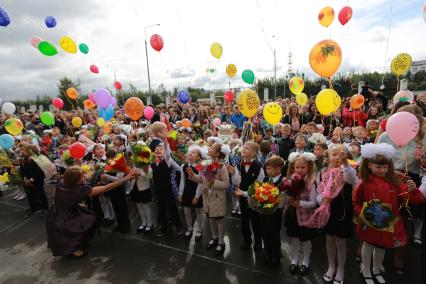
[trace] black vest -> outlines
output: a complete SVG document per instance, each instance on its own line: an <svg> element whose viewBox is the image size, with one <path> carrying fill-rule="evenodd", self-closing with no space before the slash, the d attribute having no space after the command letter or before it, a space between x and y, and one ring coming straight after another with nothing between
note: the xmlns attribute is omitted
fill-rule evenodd
<svg viewBox="0 0 426 284"><path fill-rule="evenodd" d="M276 186L278 186L281 182L284 176L285 175L281 174L277 181L273 184ZM265 177L263 181L264 182L268 182L272 181L272 179L268 177Z"/></svg>
<svg viewBox="0 0 426 284"><path fill-rule="evenodd" d="M184 178L185 184L185 189L187 189L191 191L191 192L195 192L197 188L198 185L199 184L189 179L189 176L187 172L188 167L190 167L193 171L194 173L198 175L198 172L195 167L191 166L190 166L187 164L186 163L183 167Z"/></svg>
<svg viewBox="0 0 426 284"><path fill-rule="evenodd" d="M260 171L262 167L260 163L260 162L255 160L255 162L254 160L249 168L248 172L245 171L245 167L242 163L240 164L239 165L239 169L241 176L241 182L239 188L243 191L248 191L248 189L257 179L259 175Z"/></svg>
<svg viewBox="0 0 426 284"><path fill-rule="evenodd" d="M157 190L166 190L171 189L171 170L164 159L157 165L156 163L151 164L151 165L153 172L153 178L154 184Z"/></svg>

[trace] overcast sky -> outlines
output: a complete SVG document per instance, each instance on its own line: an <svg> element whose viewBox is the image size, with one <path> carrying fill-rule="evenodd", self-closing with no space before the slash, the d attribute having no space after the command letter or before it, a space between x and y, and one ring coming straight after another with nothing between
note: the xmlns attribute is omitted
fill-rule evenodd
<svg viewBox="0 0 426 284"><path fill-rule="evenodd" d="M249 86L242 82L240 74L245 69L252 69L257 77L273 76L273 49L276 49L279 76L283 76L288 68L287 59L290 49L293 54L293 67L309 76L315 76L309 68L308 57L311 47L319 41L330 37L339 43L343 52L343 61L339 71L344 74L350 71L389 71L389 62L394 55L403 52L411 54L414 60L426 59L426 26L422 14L423 0L335 0L331 1L303 0L217 0L213 1L189 0L62 0L0 0L0 6L7 10L12 22L7 28L0 27L0 97L5 100L13 98L27 98L45 94L56 96L58 79L65 76L81 81L82 90L85 94L94 89L114 85L114 72L125 90L131 81L137 88L148 89L144 36L144 26L160 23L160 27L147 28L148 45L150 36L155 32L163 36L165 44L161 54L148 47L152 87L157 88L162 82L167 88L180 87L226 88L229 84L224 70L227 64L234 63L238 69L238 74L231 82L233 86ZM58 39L67 34L78 43L85 42L90 48L89 54L67 54L58 47ZM55 44L59 52L56 56L46 57L29 44L32 36L38 36ZM336 13L336 19L328 29L319 25L317 16L321 8L331 4ZM341 26L337 19L337 15L341 8L349 4L355 10L352 20L345 26ZM222 58L218 61L210 55L210 45L214 42L220 42L224 50ZM44 18L50 15L56 17L58 25L50 30L44 25ZM88 70L91 63L99 66L100 74L93 74ZM217 69L216 75L210 77L206 72L207 67ZM386 55L390 19L392 19L388 52Z"/></svg>

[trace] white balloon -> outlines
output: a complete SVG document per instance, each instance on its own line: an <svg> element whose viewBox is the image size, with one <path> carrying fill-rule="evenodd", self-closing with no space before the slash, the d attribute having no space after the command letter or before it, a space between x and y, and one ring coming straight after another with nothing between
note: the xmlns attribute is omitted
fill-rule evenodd
<svg viewBox="0 0 426 284"><path fill-rule="evenodd" d="M394 96L393 101L394 105L400 101L400 99L404 98L410 102L411 103L415 102L414 101L414 93L408 90L401 90Z"/></svg>
<svg viewBox="0 0 426 284"><path fill-rule="evenodd" d="M16 110L16 108L14 104L9 102L7 102L2 105L2 109L1 109L3 113L10 115L12 115Z"/></svg>

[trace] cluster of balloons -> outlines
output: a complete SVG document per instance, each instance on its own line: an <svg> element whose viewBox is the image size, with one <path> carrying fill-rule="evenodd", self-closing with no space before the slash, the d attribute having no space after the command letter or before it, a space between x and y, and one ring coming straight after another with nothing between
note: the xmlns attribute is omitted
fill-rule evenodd
<svg viewBox="0 0 426 284"><path fill-rule="evenodd" d="M391 140L393 141L396 146L401 147L407 144L413 139L415 138L419 131L419 122L417 118L412 114L408 112L398 112L393 115L387 120L386 128L386 132Z"/></svg>
<svg viewBox="0 0 426 284"><path fill-rule="evenodd" d="M242 79L245 83L249 84L253 84L255 80L255 76L253 71L249 69L247 69L242 72Z"/></svg>
<svg viewBox="0 0 426 284"><path fill-rule="evenodd" d="M238 108L243 115L249 118L254 116L257 113L260 101L258 96L256 92L250 89L245 89L245 90L241 92L239 96L238 95L237 104Z"/></svg>
<svg viewBox="0 0 426 284"><path fill-rule="evenodd" d="M224 97L225 101L229 103L233 101L234 97L234 92L231 90L229 90L224 93Z"/></svg>
<svg viewBox="0 0 426 284"><path fill-rule="evenodd" d="M337 92L331 89L325 89L321 91L320 91L316 97L316 101L315 101L317 109L323 115L329 115L333 113L340 107L341 103L341 99Z"/></svg>
<svg viewBox="0 0 426 284"><path fill-rule="evenodd" d="M336 73L340 66L342 61L342 51L339 45L335 41L331 40L323 40L318 43L311 49L309 57L309 62L312 69L315 73L322 77L330 78Z"/></svg>
<svg viewBox="0 0 426 284"><path fill-rule="evenodd" d="M159 52L163 49L164 45L164 41L162 37L161 36L157 34L153 34L150 38L150 41L151 47L155 50Z"/></svg>
<svg viewBox="0 0 426 284"><path fill-rule="evenodd" d="M0 26L7 27L10 23L10 18L7 12L4 8L0 6Z"/></svg>
<svg viewBox="0 0 426 284"><path fill-rule="evenodd" d="M217 42L215 42L211 45L210 49L211 55L216 58L219 59L220 59L223 53L223 49L221 44Z"/></svg>
<svg viewBox="0 0 426 284"><path fill-rule="evenodd" d="M82 54L89 54L89 48L86 43L81 43L77 46L76 42L72 38L68 36L62 36L59 40L59 45L65 52L73 54L77 53L78 49ZM31 45L39 50L43 55L48 56L52 56L57 55L58 51L55 45L48 41L44 40L37 36L33 36L31 39ZM45 21L47 26L53 27L53 20L48 17ZM55 20L55 26L56 24L56 18Z"/></svg>
<svg viewBox="0 0 426 284"><path fill-rule="evenodd" d="M112 96L111 95L109 91L105 89L99 89L93 94L89 94L89 101L90 101L98 106L98 113L99 117L102 117L105 121L109 121L113 118L115 113L114 108L117 104L117 100Z"/></svg>
<svg viewBox="0 0 426 284"><path fill-rule="evenodd" d="M295 94L296 98L296 102L301 106L305 106L308 100L308 99L307 95L303 93L304 86L304 82L303 78L299 77L293 77L289 82L289 88L292 93Z"/></svg>
<svg viewBox="0 0 426 284"><path fill-rule="evenodd" d="M400 76L408 72L409 71L412 64L412 58L409 54L405 53L401 53L396 56L393 59L391 63L391 69L394 74L399 77Z"/></svg>
<svg viewBox="0 0 426 284"><path fill-rule="evenodd" d="M274 102L270 102L265 105L263 109L263 116L266 121L273 126L277 125L281 120L283 114L282 109L282 108L278 103Z"/></svg>
<svg viewBox="0 0 426 284"><path fill-rule="evenodd" d="M333 8L328 6L326 7L322 8L318 15L318 20L320 24L321 25L327 28L333 23L335 17L335 13ZM347 24L350 20L352 18L353 12L352 8L348 6L344 6L340 11L338 15L339 22L343 25Z"/></svg>
<svg viewBox="0 0 426 284"><path fill-rule="evenodd" d="M125 112L130 119L134 120L138 120L144 113L144 105L142 101L139 98L135 97L131 97L129 98L128 98L124 105L124 108Z"/></svg>
<svg viewBox="0 0 426 284"><path fill-rule="evenodd" d="M179 101L183 104L184 104L188 103L190 99L190 95L188 91L185 89L183 89L179 91L177 96Z"/></svg>

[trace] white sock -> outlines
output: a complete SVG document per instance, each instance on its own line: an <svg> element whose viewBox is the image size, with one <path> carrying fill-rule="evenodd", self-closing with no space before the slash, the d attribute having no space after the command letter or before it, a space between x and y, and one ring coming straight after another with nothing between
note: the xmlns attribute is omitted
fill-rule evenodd
<svg viewBox="0 0 426 284"><path fill-rule="evenodd" d="M99 199L104 216L104 218L109 219L113 219L113 214L111 209L110 211L110 206L112 207L111 203L109 198L104 196L105 195L99 195Z"/></svg>
<svg viewBox="0 0 426 284"><path fill-rule="evenodd" d="M218 244L224 244L224 239L225 227L224 218L221 218L214 221L216 222L218 227L218 231L219 239Z"/></svg>
<svg viewBox="0 0 426 284"><path fill-rule="evenodd" d="M137 207L141 220L142 221L141 226L146 226L147 224L147 222L145 214L143 207L143 204L141 203L136 203Z"/></svg>
<svg viewBox="0 0 426 284"><path fill-rule="evenodd" d="M218 239L218 229L217 224L213 218L209 218L209 222L211 234L211 238L214 239Z"/></svg>
<svg viewBox="0 0 426 284"><path fill-rule="evenodd" d="M423 220L421 219L413 219L414 223L414 232L413 237L417 239L421 239L421 234L423 226Z"/></svg>
<svg viewBox="0 0 426 284"><path fill-rule="evenodd" d="M233 193L232 196L232 206L234 207L231 207L235 210L239 209L239 197L236 197Z"/></svg>
<svg viewBox="0 0 426 284"><path fill-rule="evenodd" d="M339 280L339 281L344 279L344 275L345 265L347 253L346 245L346 241L347 240L336 237L337 258L338 263L336 275L335 279Z"/></svg>
<svg viewBox="0 0 426 284"><path fill-rule="evenodd" d="M197 229L198 232L202 232L203 226L203 221L204 217L203 210L202 208L195 208L196 215Z"/></svg>
<svg viewBox="0 0 426 284"><path fill-rule="evenodd" d="M149 203L142 203L142 208L143 208L146 220L148 226L152 226L153 223L152 218L152 209Z"/></svg>
<svg viewBox="0 0 426 284"><path fill-rule="evenodd" d="M310 263L310 257L312 245L311 246L311 241L304 241L306 242L302 242L303 252L303 265L307 267L309 267Z"/></svg>
<svg viewBox="0 0 426 284"><path fill-rule="evenodd" d="M326 275L330 277L331 278L333 278L335 272L336 266L336 259L335 261L336 256L336 252L337 248L336 247L335 237L334 236L326 235L326 246L328 262L328 269L326 273Z"/></svg>
<svg viewBox="0 0 426 284"><path fill-rule="evenodd" d="M382 264L385 254L385 249L384 249L376 247L374 248L373 257L373 266L372 270L373 274L379 274L380 272L380 267Z"/></svg>
<svg viewBox="0 0 426 284"><path fill-rule="evenodd" d="M300 242L298 238L294 237L292 237L291 240L292 249L291 264L296 265L297 265L299 257Z"/></svg>
<svg viewBox="0 0 426 284"><path fill-rule="evenodd" d="M188 207L184 207L184 213L185 221L187 225L187 230L192 232L193 228L192 217L192 208Z"/></svg>
<svg viewBox="0 0 426 284"><path fill-rule="evenodd" d="M364 276L369 277L371 277L371 260L373 252L374 246L371 245L366 242L364 242L361 251L362 267L363 267L362 271Z"/></svg>

